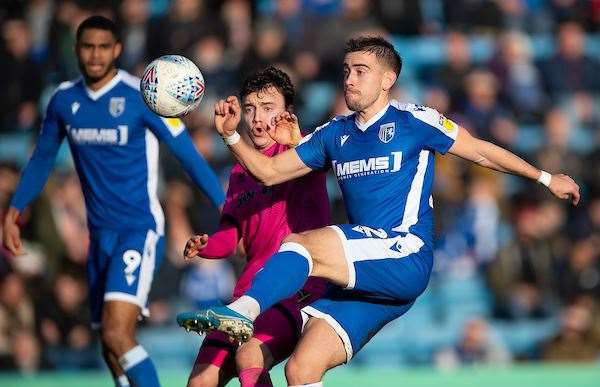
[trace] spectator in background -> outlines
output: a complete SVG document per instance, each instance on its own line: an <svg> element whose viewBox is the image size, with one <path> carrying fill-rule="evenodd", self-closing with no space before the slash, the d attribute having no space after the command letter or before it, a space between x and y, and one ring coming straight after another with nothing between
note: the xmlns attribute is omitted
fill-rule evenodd
<svg viewBox="0 0 600 387"><path fill-rule="evenodd" d="M42 87L42 73L38 65L31 60L31 53L32 47L31 36L26 22L22 19L12 19L2 23L2 37L5 48L0 56L0 82L3 88L0 94L0 133L15 131L30 131L36 124L38 117L37 101Z"/></svg>
<svg viewBox="0 0 600 387"><path fill-rule="evenodd" d="M444 349L435 355L435 362L437 367L443 369L453 368L458 365L487 365L495 367L511 363L511 356L504 344L496 334L492 330L487 321L479 318L476 318L469 321L464 325L460 341L455 347Z"/></svg>
<svg viewBox="0 0 600 387"><path fill-rule="evenodd" d="M12 270L1 274L0 279L0 368L5 369L19 370L25 372L35 371L39 362L39 349L36 357L35 349L38 343L31 343L31 340L36 340L34 335L35 329L35 318L33 304L26 292L25 282L19 273ZM30 363L26 362L29 356ZM21 343L19 339L24 339Z"/></svg>
<svg viewBox="0 0 600 387"><path fill-rule="evenodd" d="M214 34L218 36L226 36L225 32L224 24L218 15L211 15L207 10L204 0L175 0L171 2L169 13L152 23L148 41L153 43L148 46L149 55L152 59L166 54L179 53L185 53L192 45L196 41L201 37L210 34Z"/></svg>
<svg viewBox="0 0 600 387"><path fill-rule="evenodd" d="M572 22L561 24L558 31L557 42L558 46L555 56L541 62L541 69L547 92L556 99L567 93L580 92L596 93L600 92L600 65L597 59L589 57L584 53L585 43L585 38L584 31L580 24Z"/></svg>
<svg viewBox="0 0 600 387"><path fill-rule="evenodd" d="M508 32L502 36L499 49L489 65L490 69L499 81L501 96L508 104L521 121L532 121L539 117L545 102L542 87L542 81L537 68L532 64L530 42L527 36L518 32Z"/></svg>
<svg viewBox="0 0 600 387"><path fill-rule="evenodd" d="M447 62L433 76L436 85L446 90L450 97L452 110L462 110L465 103L465 80L467 76L472 70L470 47L466 36L459 32L449 32L445 38Z"/></svg>
<svg viewBox="0 0 600 387"><path fill-rule="evenodd" d="M490 265L487 272L489 284L495 300L494 312L496 317L512 319L519 318L542 318L550 315L552 302L556 299L555 294L556 285L555 270L558 258L554 254L553 245L559 238L559 233L563 218L560 207L554 207L549 211L559 213L550 215L542 215L539 205L525 204L518 208L514 218L516 235L500 251L497 257Z"/></svg>
<svg viewBox="0 0 600 387"><path fill-rule="evenodd" d="M282 28L277 24L270 22L265 22L256 26L255 35L253 40L254 44L248 52L240 65L242 74L248 74L273 64L278 65L291 63L291 53L289 48L286 44L286 37Z"/></svg>
<svg viewBox="0 0 600 387"><path fill-rule="evenodd" d="M53 282L52 293L40 302L39 308L40 331L45 355L52 367L64 369L73 369L90 368L97 365L96 347L92 339L93 335L90 326L90 319L88 310L86 306L86 286L84 280L76 275L66 272L59 273Z"/></svg>
<svg viewBox="0 0 600 387"><path fill-rule="evenodd" d="M549 110L546 114L544 120L544 138L545 142L536 156L536 158L541 168L552 171L557 170L562 170L575 178L581 176L583 167L582 158L574 152L571 143L571 137L574 130L572 122L562 109L556 107Z"/></svg>
<svg viewBox="0 0 600 387"><path fill-rule="evenodd" d="M147 45L148 41L149 19L149 4L148 0L125 0L121 2L119 10L119 17L121 33L121 37L123 44L123 51L120 58L122 68L137 75L143 72L143 69L148 58L148 49Z"/></svg>
<svg viewBox="0 0 600 387"><path fill-rule="evenodd" d="M34 0L27 3L25 13L31 36L33 56L39 61L47 59L49 44L49 32L53 14L56 8L55 2L52 0Z"/></svg>
<svg viewBox="0 0 600 387"><path fill-rule="evenodd" d="M216 35L206 35L193 43L190 50L190 57L202 71L204 77L210 84L210 88L206 89L207 97L215 98L220 95L227 94L234 90L233 85L237 84L240 75L231 68L226 60L225 43L222 38Z"/></svg>
<svg viewBox="0 0 600 387"><path fill-rule="evenodd" d="M568 302L572 302L577 296L584 294L589 294L596 298L600 299L600 235L597 234L577 241L570 251L568 259L559 271L558 286L562 299ZM594 211L599 211L596 207Z"/></svg>
<svg viewBox="0 0 600 387"><path fill-rule="evenodd" d="M471 129L477 136L485 140L490 141L513 148L510 144L516 135L516 127L509 113L501 104L498 99L499 85L498 80L491 72L483 70L476 70L468 74L465 80L465 85L467 97L466 103L463 112L464 120L462 123L467 129Z"/></svg>
<svg viewBox="0 0 600 387"><path fill-rule="evenodd" d="M599 353L597 345L589 338L592 325L592 311L584 305L580 304L571 304L561 311L561 325L560 330L556 336L541 345L541 359L545 361L562 362L593 362L597 360Z"/></svg>

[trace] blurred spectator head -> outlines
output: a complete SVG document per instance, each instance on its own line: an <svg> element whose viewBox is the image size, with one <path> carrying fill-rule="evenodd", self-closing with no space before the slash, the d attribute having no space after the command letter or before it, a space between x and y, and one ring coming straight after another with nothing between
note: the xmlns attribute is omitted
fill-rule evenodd
<svg viewBox="0 0 600 387"><path fill-rule="evenodd" d="M147 22L149 18L149 4L148 0L122 0L120 7L120 15L122 19L126 24L131 25L136 25L143 24Z"/></svg>
<svg viewBox="0 0 600 387"><path fill-rule="evenodd" d="M583 336L588 332L591 327L592 319L591 310L582 304L573 304L564 309L561 314L561 334L567 338L578 338Z"/></svg>
<svg viewBox="0 0 600 387"><path fill-rule="evenodd" d="M548 111L544 119L544 126L547 144L553 147L564 148L568 146L572 128L568 115L561 109L555 107Z"/></svg>
<svg viewBox="0 0 600 387"><path fill-rule="evenodd" d="M282 52L285 42L286 37L282 28L274 23L268 23L266 22L256 27L256 35L255 39L256 51L259 57L264 60L272 60L277 58Z"/></svg>
<svg viewBox="0 0 600 387"><path fill-rule="evenodd" d="M439 112L443 114L447 114L449 110L450 106L450 98L447 91L442 88L432 88L427 90L424 97L424 104L435 109Z"/></svg>
<svg viewBox="0 0 600 387"><path fill-rule="evenodd" d="M600 275L596 267L600 257L600 245L597 237L589 237L580 240L572 247L570 258L570 265L573 271L580 273L587 271L587 278L582 277L582 281L586 282L580 284L585 288L592 288L597 287L600 283L600 278L597 277Z"/></svg>
<svg viewBox="0 0 600 387"><path fill-rule="evenodd" d="M53 290L55 299L59 308L64 312L73 313L79 309L86 298L86 287L84 281L71 273L65 272L58 274L54 282Z"/></svg>
<svg viewBox="0 0 600 387"><path fill-rule="evenodd" d="M558 51L560 55L567 59L572 60L580 58L584 52L585 36L583 28L580 24L573 22L568 22L560 25L558 32Z"/></svg>
<svg viewBox="0 0 600 387"><path fill-rule="evenodd" d="M41 349L38 340L32 331L23 329L14 333L12 337L12 350L14 362L17 368L21 373L28 374L34 373L39 369L41 361Z"/></svg>
<svg viewBox="0 0 600 387"><path fill-rule="evenodd" d="M489 339L489 327L486 321L482 319L474 319L467 322L464 327L462 332L461 347L466 352L476 353L482 350L485 346Z"/></svg>
<svg viewBox="0 0 600 387"><path fill-rule="evenodd" d="M11 56L12 57L18 60L23 60L29 55L32 45L30 32L26 21L22 19L9 19L2 24L2 34L6 49Z"/></svg>
<svg viewBox="0 0 600 387"><path fill-rule="evenodd" d="M6 274L0 281L0 303L6 307L12 309L18 309L21 304L26 298L25 284L21 276L16 272L13 271Z"/></svg>
<svg viewBox="0 0 600 387"><path fill-rule="evenodd" d="M462 33L454 31L448 33L446 36L446 53L449 66L453 68L461 69L469 66L471 61L471 56L469 42L466 36Z"/></svg>
<svg viewBox="0 0 600 387"><path fill-rule="evenodd" d="M544 238L552 238L557 235L565 224L566 214L564 206L559 201L553 200L549 200L541 203L538 210L540 235Z"/></svg>
<svg viewBox="0 0 600 387"><path fill-rule="evenodd" d="M365 19L369 16L371 8L369 0L343 0L342 5L342 10L344 17L347 21L357 21Z"/></svg>
<svg viewBox="0 0 600 387"><path fill-rule="evenodd" d="M504 34L501 39L501 52L504 62L510 65L529 61L531 57L531 44L527 35L517 31L511 31Z"/></svg>
<svg viewBox="0 0 600 387"><path fill-rule="evenodd" d="M173 0L171 3L171 10L169 15L173 19L177 21L183 22L187 22L195 20L201 17L204 10L204 0Z"/></svg>
<svg viewBox="0 0 600 387"><path fill-rule="evenodd" d="M526 204L516 210L515 219L517 236L520 241L524 242L537 239L540 234L539 222L540 218L538 209L536 205Z"/></svg>
<svg viewBox="0 0 600 387"><path fill-rule="evenodd" d="M222 12L223 19L228 27L228 43L233 52L240 54L246 51L251 46L252 40L252 9L249 1L241 0L230 0L223 5Z"/></svg>
<svg viewBox="0 0 600 387"><path fill-rule="evenodd" d="M194 60L202 71L210 74L216 72L222 68L224 59L225 45L221 38L215 35L209 35L202 38L194 44L193 48L192 48Z"/></svg>
<svg viewBox="0 0 600 387"><path fill-rule="evenodd" d="M476 107L482 110L490 110L497 104L498 82L495 76L491 72L484 70L475 70L468 75L465 80L466 91L469 102Z"/></svg>

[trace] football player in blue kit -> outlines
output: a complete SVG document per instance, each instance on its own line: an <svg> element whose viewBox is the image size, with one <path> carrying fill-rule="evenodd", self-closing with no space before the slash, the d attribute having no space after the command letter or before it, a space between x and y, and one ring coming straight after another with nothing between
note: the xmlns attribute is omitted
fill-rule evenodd
<svg viewBox="0 0 600 387"><path fill-rule="evenodd" d="M114 377L116 386L159 386L157 373L146 351L137 342L135 336L138 315L147 313L147 300L153 277L161 263L164 251L164 215L157 195L158 173L158 139L167 144L194 182L217 208L224 202L224 194L216 176L195 148L185 127L179 119L164 119L151 112L144 103L139 92L139 79L116 67L115 63L122 49L114 22L101 16L92 16L81 23L77 31L76 52L82 77L76 80L62 83L50 99L35 150L23 172L5 220L3 242L10 251L17 255L23 252L17 221L19 214L43 190L63 138L67 138L84 194L91 240L87 269L92 321L100 330L104 357Z"/></svg>
<svg viewBox="0 0 600 387"><path fill-rule="evenodd" d="M407 312L428 284L433 262L433 204L434 154L448 152L488 168L525 177L543 183L558 198L571 200L575 205L579 200L579 186L568 176L541 171L508 151L475 137L433 109L423 106L390 101L390 92L401 70L401 59L391 44L380 37L362 37L347 41L343 68L345 101L354 114L335 118L303 139L297 147L271 158L265 157L240 140L232 126L224 125L221 135L237 159L262 183L269 186L302 176L313 170L332 169L340 185L350 224L341 224L287 236L277 253L256 276L250 289L240 298L228 305L179 315L178 322L185 328L199 331L220 330L239 340L252 332L252 323L261 312L300 289L309 276L324 278L338 287L323 298L303 309L305 320L303 335L286 366L286 376L289 385L319 386L326 371L349 360L386 324ZM217 105L215 113L227 119L240 114L240 109L234 100L224 100ZM270 132L297 123L291 115L284 113L275 119Z"/></svg>

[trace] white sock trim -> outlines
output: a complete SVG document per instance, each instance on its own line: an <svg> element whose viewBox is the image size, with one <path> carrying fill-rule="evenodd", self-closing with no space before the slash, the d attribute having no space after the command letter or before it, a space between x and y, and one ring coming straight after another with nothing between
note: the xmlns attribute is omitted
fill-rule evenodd
<svg viewBox="0 0 600 387"><path fill-rule="evenodd" d="M279 252L291 251L297 253L305 258L308 262L309 267L308 276L312 273L313 266L313 262L312 258L310 254L306 248L300 244L296 242L284 242L280 247Z"/></svg>
<svg viewBox="0 0 600 387"><path fill-rule="evenodd" d="M121 387L130 387L130 385L129 380L125 374L118 376L116 379L117 384Z"/></svg>
<svg viewBox="0 0 600 387"><path fill-rule="evenodd" d="M287 387L323 387L323 383L321 380L320 382L308 384L297 385L289 386Z"/></svg>
<svg viewBox="0 0 600 387"><path fill-rule="evenodd" d="M148 358L148 354L144 348L140 344L127 351L120 359L119 357L119 362L124 371L127 371L143 361Z"/></svg>
<svg viewBox="0 0 600 387"><path fill-rule="evenodd" d="M257 300L251 297L246 295L242 295L241 297L231 303L227 305L227 307L244 316L254 321L261 313L260 306Z"/></svg>

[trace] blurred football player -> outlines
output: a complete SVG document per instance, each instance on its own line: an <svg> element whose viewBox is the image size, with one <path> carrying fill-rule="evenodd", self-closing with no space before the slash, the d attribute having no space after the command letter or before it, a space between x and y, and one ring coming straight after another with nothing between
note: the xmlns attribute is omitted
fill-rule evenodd
<svg viewBox="0 0 600 387"><path fill-rule="evenodd" d="M544 184L556 197L579 203L579 187L569 176L541 171L508 151L485 141L472 137L468 132L433 109L418 105L390 101L390 92L400 73L402 61L392 45L381 37L361 37L347 41L343 68L345 101L352 114L335 118L303 139L297 147L269 158L239 140L232 126L216 126L232 152L257 180L270 187L314 171L331 167L339 183L350 222L291 235L286 238L280 249L256 276L249 290L231 304L187 314L182 324L188 328L200 331L219 330L241 340L251 334L256 318L278 301L291 295L303 286L309 276L324 278L339 288L302 310L307 320L302 337L286 365L286 377L289 385L322 386L322 378L327 370L349 361L383 326L407 312L428 284L433 262L433 206L432 191L435 153L450 153L488 168L525 177ZM216 114L226 120L241 114L238 106L231 100L217 106ZM290 118L278 117L277 124Z"/></svg>
<svg viewBox="0 0 600 387"><path fill-rule="evenodd" d="M80 180L86 204L91 241L87 266L92 322L100 330L104 357L114 377L116 386L159 386L154 366L143 347L138 344L135 337L138 315L148 313L147 300L153 277L161 264L164 250L164 215L157 196L158 174L158 139L167 144L194 182L209 198L216 207L223 203L224 194L216 176L196 150L183 123L177 119L164 119L151 112L145 105L139 93L139 79L117 68L115 62L123 50L113 21L100 16L92 16L81 23L77 30L76 51L82 78L62 83L50 99L35 150L23 173L5 220L3 239L4 245L15 255L24 253L16 220L25 207L40 193L46 182L63 139L67 138Z"/></svg>
<svg viewBox="0 0 600 387"><path fill-rule="evenodd" d="M233 169L218 231L210 236L204 234L195 236L188 241L184 253L186 260L197 256L209 259L220 259L232 255L241 239L247 258L247 263L235 287L233 298L237 298L247 291L255 275L278 249L283 239L293 232L300 232L330 224L331 218L326 186L326 175L321 172L311 173L301 178L267 188L258 182L238 163ZM212 332L204 339L188 382L188 386L203 387L226 385L237 374L243 387L272 386L268 370L291 355L300 336L302 323L300 309L322 296L326 285L321 279L310 279L301 290L291 297L274 305L257 319L253 337L239 348L239 342L233 342L223 332ZM292 125L285 127L281 124L277 131L269 135L274 117L285 112L286 116L291 118L295 92L289 76L272 66L252 75L246 79L240 92L241 105L241 115L226 117L217 115L214 122L217 127L237 128L243 118L248 136L254 149L267 157L272 157L298 144L301 137L299 127ZM239 107L238 98L231 96L226 100Z"/></svg>

